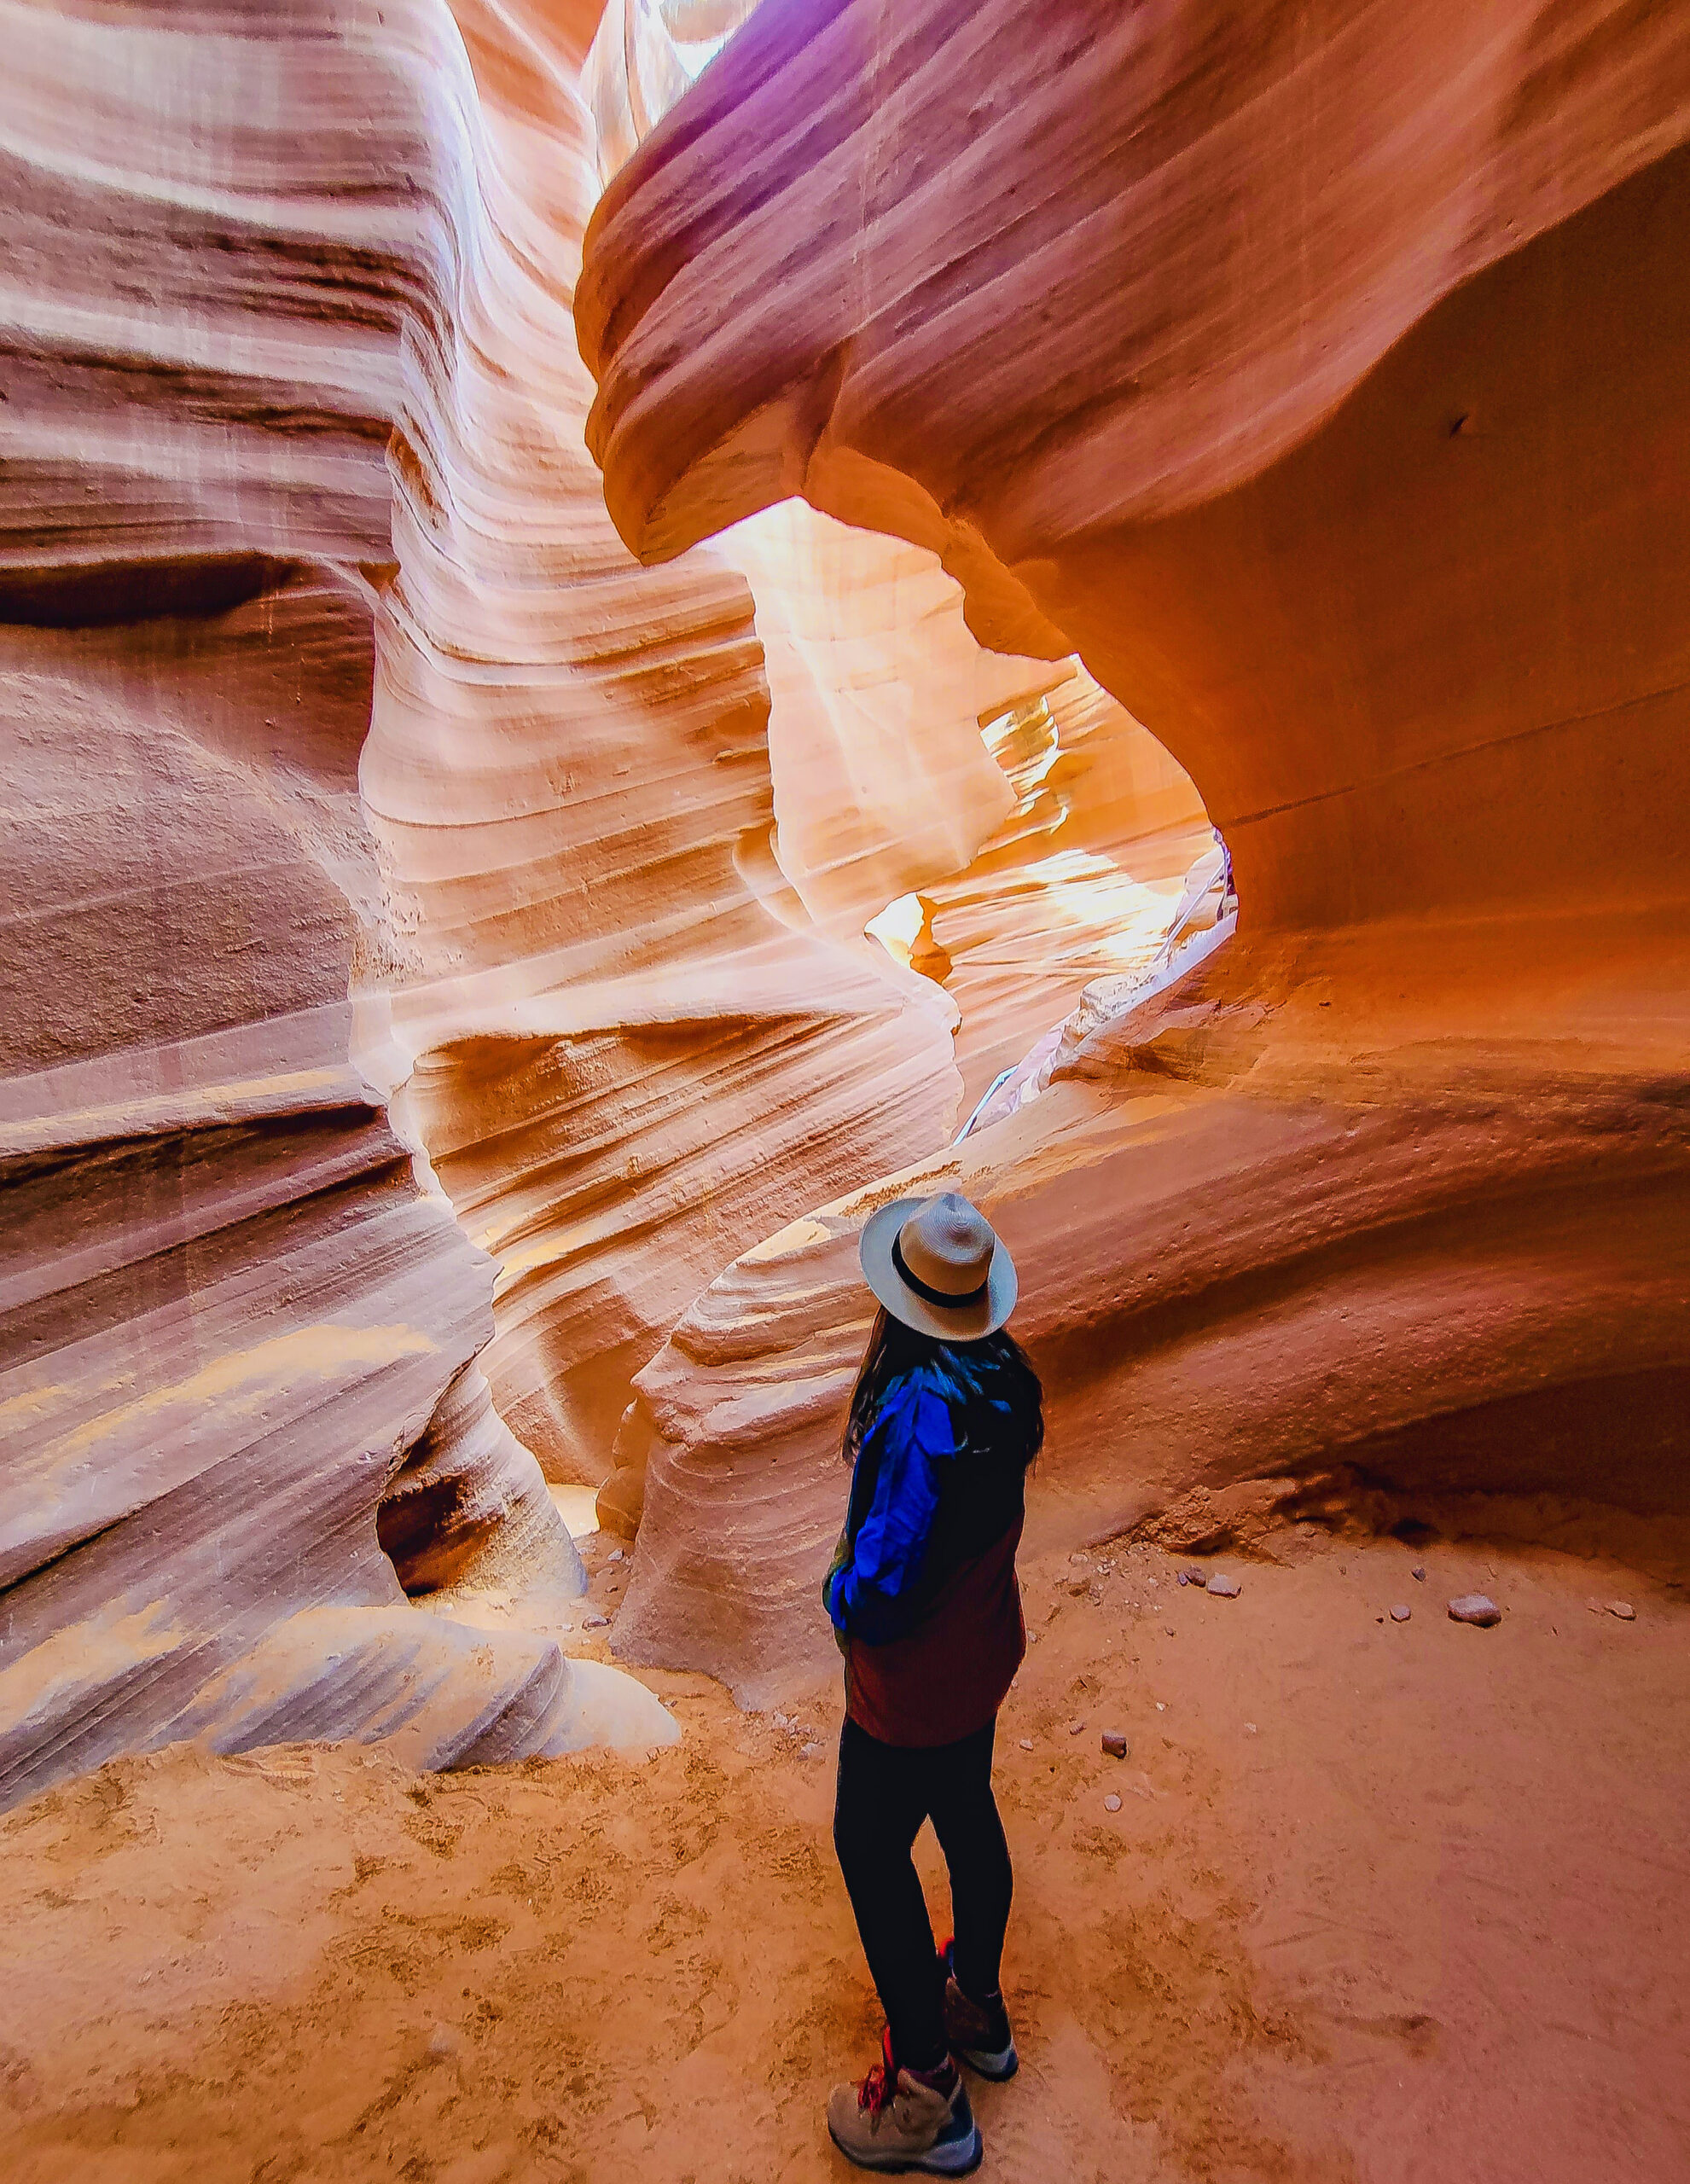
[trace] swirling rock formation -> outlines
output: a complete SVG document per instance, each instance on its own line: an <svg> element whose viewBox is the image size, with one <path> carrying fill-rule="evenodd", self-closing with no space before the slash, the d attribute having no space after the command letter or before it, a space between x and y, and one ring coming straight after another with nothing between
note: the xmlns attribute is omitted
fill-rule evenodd
<svg viewBox="0 0 1690 2184"><path fill-rule="evenodd" d="M1150 736L1069 659L1022 658L984 649L965 626L965 598L932 549L834 522L794 497L735 526L720 545L751 584L770 687L770 739L781 868L816 923L842 939L881 926L889 903L911 931L882 937L945 986L961 1010L956 1058L967 1100L1067 1010L1089 978L1139 960L1159 942L1169 880L1189 863L1193 828L1207 841L1207 822L1190 781ZM601 20L584 73L598 125L599 168L608 180L688 87L723 36L753 9L740 0L618 0ZM1135 874L1122 869L1113 852L1134 842ZM1167 828L1179 837L1150 848L1148 839Z"/></svg>
<svg viewBox="0 0 1690 2184"><path fill-rule="evenodd" d="M1601 0L1473 12L1369 5L1315 28L1275 6L1121 10L1083 0L1042 14L1033 36L1010 0L881 12L868 0L769 1L611 183L596 213L578 321L601 390L589 427L618 526L639 552L659 557L794 490L847 520L943 541L980 626L1013 623L1005 596L1037 608L1186 765L1230 844L1257 922L1299 924L1486 903L1621 898L1670 775L1681 629L1670 595L1685 518L1675 485L1683 285L1671 276L1683 223L1680 144L1690 125L1690 32L1675 10L1623 15ZM1602 762L1616 734L1632 755L1622 781ZM1506 843L1487 822L1496 799L1516 812Z"/></svg>
<svg viewBox="0 0 1690 2184"><path fill-rule="evenodd" d="M409 356L396 452L395 576L381 597L375 707L361 776L382 857L396 972L364 1001L370 1045L470 1234L499 1262L496 1338L482 1361L501 1413L555 1479L600 1484L636 1370L713 1273L793 1208L944 1141L961 1096L950 1047L953 1008L926 980L897 972L857 926L816 930L774 859L767 690L744 580L702 554L653 573L639 568L614 535L582 433L592 387L575 351L571 311L582 229L595 191L592 135L572 70L513 10L459 10L474 83L475 199L462 215L454 313Z"/></svg>
<svg viewBox="0 0 1690 2184"><path fill-rule="evenodd" d="M1685 797L1690 531L1678 483L1690 453L1682 257L1690 224L1690 29L1681 13L1607 5L1361 8L1317 20L1275 6L1055 7L768 1L611 183L590 228L577 322L601 390L589 427L623 536L656 560L787 495L927 545L966 587L971 626L1008 648L1070 649L1185 767L1234 855L1244 929L1199 974L1141 1009L1088 1003L1066 1033L1045 1099L958 1155L1031 1263L1025 1321L1058 1396L1046 1506L1209 1536L1316 1493L1530 1531L1647 1518L1650 1554L1681 1553L1687 1490L1686 884L1664 845ZM827 1461L859 1316L843 1244L812 1285L800 1228L723 1276L642 1379L649 1505L626 1642L717 1663L751 1688L803 1640L796 1618L840 1494ZM764 1597L737 1548L752 1511L770 1536L790 1518L804 1566ZM818 1217L817 1253L860 1206ZM1170 1102L1134 1141L1137 1099ZM1073 1122L1077 1083L1102 1113Z"/></svg>
<svg viewBox="0 0 1690 2184"><path fill-rule="evenodd" d="M434 5L348 11L325 5L131 8L123 15L6 6L6 340L0 364L0 665L8 813L0 1097L7 1214L0 1420L0 1801L112 1754L192 1732L228 1749L277 1736L398 1734L428 1764L563 1747L590 1732L658 1740L673 1730L648 1693L572 1670L543 1628L479 1632L408 1607L399 1579L457 1606L488 1571L537 1621L580 1589L581 1570L532 1458L492 1413L474 1356L490 1334L491 1265L466 1240L386 1116L350 995L397 976L380 880L357 789L373 677L372 602L393 561L388 444L413 359L451 326L478 200L473 89L451 17Z"/></svg>

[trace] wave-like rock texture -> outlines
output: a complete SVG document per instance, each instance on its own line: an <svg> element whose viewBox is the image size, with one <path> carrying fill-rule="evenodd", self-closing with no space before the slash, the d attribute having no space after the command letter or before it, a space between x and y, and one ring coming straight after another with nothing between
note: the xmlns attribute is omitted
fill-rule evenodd
<svg viewBox="0 0 1690 2184"><path fill-rule="evenodd" d="M967 1103L1034 1037L1062 1018L1089 977L1135 961L1157 945L1169 887L1191 855L1184 840L1146 847L1146 836L1205 825L1196 793L1174 761L1071 660L988 652L966 626L964 595L932 547L840 524L793 497L734 527L719 545L751 584L768 678L779 865L806 910L824 932L851 940L872 924L897 954L944 985L961 1010L956 1054ZM736 0L616 0L600 23L584 76L597 121L599 169L608 179L688 88L711 44L752 10ZM1140 846L1130 874L1112 853L1129 839ZM889 904L899 930L884 932Z"/></svg>
<svg viewBox="0 0 1690 2184"><path fill-rule="evenodd" d="M1282 8L1055 6L768 0L610 183L590 229L577 319L601 391L589 427L623 536L657 560L787 494L929 546L966 587L971 625L996 644L1071 649L1183 765L1234 856L1242 935L1182 985L1124 1014L1104 984L1074 1016L1041 1101L956 1156L1026 1261L1023 1315L1056 1411L1041 1500L1082 1525L1159 1522L1194 1538L1308 1497L1532 1531L1612 1522L1641 1554L1681 1556L1687 1507L1687 878L1666 846L1690 783L1690 517L1677 485L1690 459L1684 255L1690 224L1690 18L1604 4L1362 7L1315 21ZM739 1263L690 1313L646 1374L628 1445L648 1461L648 1514L624 1642L758 1683L797 1647L840 1492L830 1455L862 1308L850 1271L851 1202ZM1135 1142L1140 1098L1169 1102Z"/></svg>
<svg viewBox="0 0 1690 2184"><path fill-rule="evenodd" d="M392 978L382 885L357 790L374 671L373 600L393 560L387 442L402 408L407 354L450 322L459 234L476 200L462 44L443 8L303 5L3 9L8 218L0 238L6 331L0 362L0 753L6 804L0 1125L6 1216L0 1327L0 1802L111 1756L193 1733L226 1750L270 1738L399 1734L421 1764L555 1749L617 1724L541 1629L465 1630L483 1577L544 1613L580 1590L581 1569L532 1457L494 1415L474 1357L490 1335L492 1268L415 1173L365 1068L349 992ZM671 1733L654 1700L619 1678L622 1727L643 1743ZM409 1607L400 1580L456 1602L456 1623Z"/></svg>
<svg viewBox="0 0 1690 2184"><path fill-rule="evenodd" d="M374 713L361 777L382 858L392 973L362 998L370 1049L470 1235L499 1263L495 1339L481 1360L501 1414L555 1480L601 1484L632 1380L682 1308L722 1265L796 1208L944 1142L960 1100L946 998L855 932L835 939L814 926L775 860L767 686L744 578L703 553L648 572L617 538L582 432L593 388L575 349L572 310L583 229L597 189L590 125L568 51L550 42L545 9L458 8L473 80L456 80L451 138L474 148L458 181L451 312L409 332L395 450L394 575L381 594Z"/></svg>
<svg viewBox="0 0 1690 2184"><path fill-rule="evenodd" d="M597 161L601 175L608 179L667 110L679 100L727 36L753 12L759 0L607 0L582 71L582 85L593 118Z"/></svg>

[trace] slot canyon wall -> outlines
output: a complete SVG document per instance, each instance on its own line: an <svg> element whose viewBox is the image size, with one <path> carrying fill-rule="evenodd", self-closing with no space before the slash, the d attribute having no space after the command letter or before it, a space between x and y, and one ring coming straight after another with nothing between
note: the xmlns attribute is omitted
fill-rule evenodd
<svg viewBox="0 0 1690 2184"><path fill-rule="evenodd" d="M741 1257L692 1305L638 1382L622 1455L645 1478L640 1554L617 1638L627 1655L706 1666L759 1697L823 1658L812 1597L843 1502L836 1426L867 1322L853 1246L863 1216L891 1193L953 1180L981 1199L1023 1262L1023 1329L1054 1398L1034 1530L1094 1538L1135 1525L1195 1547L1256 1537L1290 1514L1619 1542L1646 1565L1684 1568L1690 1499L1690 1195L1683 817L1690 645L1686 253L1690 224L1690 18L1584 0L1489 9L1060 4L1030 14L1008 0L768 0L612 179L589 228L576 318L600 391L588 428L618 528L653 564L797 494L819 511L926 547L965 588L970 627L1008 648L1072 652L1185 767L1234 857L1240 937L1154 1000L1100 980L1071 1014L1030 1105L945 1155L819 1209Z"/></svg>
<svg viewBox="0 0 1690 2184"><path fill-rule="evenodd" d="M419 1765L674 1734L656 1701L616 1672L566 1658L549 1626L584 1581L538 1464L491 1403L484 1355L510 1413L531 1423L537 1311L521 1284L548 1256L575 1266L544 1301L555 1316L599 1281L589 1356L674 1315L702 1275L770 1223L779 1121L752 1156L726 1120L825 1106L872 1169L885 1143L940 1141L955 1104L947 1003L864 942L855 953L792 935L772 916L765 693L744 584L705 557L648 576L615 541L579 432L590 386L575 357L568 307L595 171L576 76L593 23L470 7L7 7L7 171L0 623L7 719L3 1147L6 1167L0 1796L5 1802L116 1751L198 1734L226 1750L287 1737L385 1734ZM481 1131L533 1141L572 1100L599 1128L571 1135L577 1190L525 1225L526 1146L477 1166ZM698 1219L628 1304L616 1280L675 1211ZM516 1300L495 1335L494 1264L464 1229L492 1244ZM789 1121L785 1159L828 1174Z"/></svg>
<svg viewBox="0 0 1690 2184"><path fill-rule="evenodd" d="M415 1164L378 1087L354 992L399 979L417 952L395 926L357 785L394 531L389 448L425 350L447 339L478 199L473 95L451 19L433 9L130 8L120 12L6 7L6 337L0 364L0 622L7 811L1 1101L7 1212L1 1424L0 1801L120 1751L197 1734L224 1750L291 1737L387 1734L419 1765L517 1756L608 1734L672 1735L662 1710L625 1677L567 1660L541 1624L582 1589L581 1566L535 1461L495 1413L477 1356L491 1333L491 1269ZM477 1589L524 1597L535 1627L478 1628Z"/></svg>
<svg viewBox="0 0 1690 2184"><path fill-rule="evenodd" d="M0 649L7 789L0 1089L7 1220L0 1311L0 1803L126 1748L382 1734L431 1766L674 1734L642 1689L558 1642L583 1573L549 1487L585 1484L638 1550L615 1641L626 1658L710 1668L752 1699L807 1678L827 1652L813 1593L844 1502L837 1428L866 1325L854 1236L888 1194L955 1180L998 1220L1024 1267L1024 1327L1053 1395L1034 1527L1077 1539L1135 1526L1210 1545L1300 1515L1614 1538L1651 1565L1683 1562L1690 1356L1684 917L1685 298L1690 39L1675 15L1578 1L1484 11L1060 7L715 0L303 0L103 6L0 0L9 224L0 241ZM1236 861L1240 937L1145 998L1213 816ZM1014 1093L950 1141L1005 1070Z"/></svg>
<svg viewBox="0 0 1690 2184"><path fill-rule="evenodd" d="M0 1339L0 1803L122 1751L199 1734L225 1751L290 1737L387 1735L417 1764L444 1765L674 1733L642 1688L559 1644L584 1576L548 1482L599 1486L640 1424L632 1382L700 1289L796 1211L943 1148L986 1078L1065 1014L1091 974L1150 951L1207 824L1188 780L1032 616L1002 652L984 650L932 545L848 528L799 502L746 524L731 542L643 568L617 537L584 433L592 393L572 317L583 232L614 142L630 145L684 81L615 121L630 55L654 51L649 9L613 9L584 81L598 8L334 0L102 7L8 0L0 456L0 645L7 807L0 1106L8 1216ZM955 961L950 991L863 934L876 913L921 889L928 962ZM606 1519L634 1531L643 1473L624 1461L604 1490ZM708 43L744 9L669 9ZM1130 876L1113 852L1149 840Z"/></svg>

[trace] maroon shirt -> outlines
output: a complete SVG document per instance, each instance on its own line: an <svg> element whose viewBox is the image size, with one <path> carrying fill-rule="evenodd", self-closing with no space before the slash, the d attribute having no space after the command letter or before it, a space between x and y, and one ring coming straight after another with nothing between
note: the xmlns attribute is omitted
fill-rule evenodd
<svg viewBox="0 0 1690 2184"><path fill-rule="evenodd" d="M1023 1525L1020 1518L980 1555L960 1565L939 1590L918 1627L907 1636L875 1645L851 1635L845 1640L848 1716L873 1738L897 1747L933 1746L956 1741L984 1727L998 1712L1026 1651L1025 1631L1014 1564Z"/></svg>

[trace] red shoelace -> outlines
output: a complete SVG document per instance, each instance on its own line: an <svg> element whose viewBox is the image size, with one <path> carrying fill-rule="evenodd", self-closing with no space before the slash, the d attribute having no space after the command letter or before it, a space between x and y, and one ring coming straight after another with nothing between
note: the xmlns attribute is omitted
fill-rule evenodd
<svg viewBox="0 0 1690 2184"><path fill-rule="evenodd" d="M891 2098L897 2084L897 2069L892 2053L889 2026L883 2032L881 2060L869 2071L858 2087L859 2108L872 2115L878 2115Z"/></svg>

